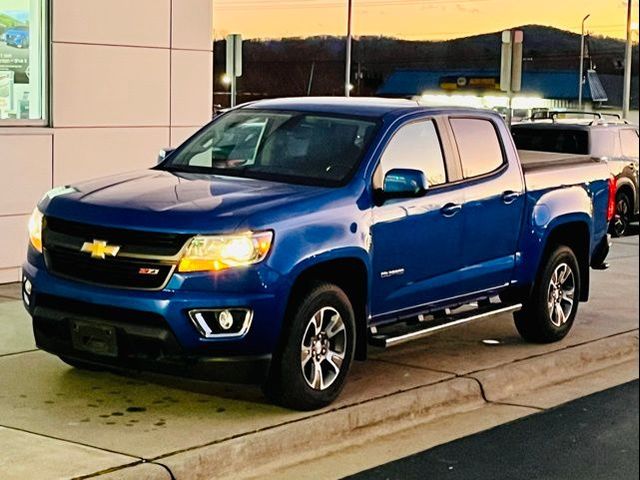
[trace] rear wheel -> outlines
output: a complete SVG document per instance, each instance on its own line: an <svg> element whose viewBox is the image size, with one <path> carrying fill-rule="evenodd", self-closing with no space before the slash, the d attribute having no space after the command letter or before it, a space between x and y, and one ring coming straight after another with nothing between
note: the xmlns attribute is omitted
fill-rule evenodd
<svg viewBox="0 0 640 480"><path fill-rule="evenodd" d="M616 198L616 213L611 225L611 234L615 237L622 237L628 232L629 226L632 220L632 209L631 200L629 196L626 192L622 191L617 193Z"/></svg>
<svg viewBox="0 0 640 480"><path fill-rule="evenodd" d="M354 355L355 339L355 322L353 309L349 300L345 293L335 285L324 283L312 285L293 310L283 334L283 342L278 352L274 356L268 381L263 388L267 396L276 403L286 407L302 410L310 410L324 407L336 399L342 389Z"/></svg>
<svg viewBox="0 0 640 480"><path fill-rule="evenodd" d="M558 246L548 257L539 275L531 296L525 303L523 309L514 315L516 328L520 334L525 340L537 343L549 343L561 340L567 335L573 325L578 309L581 288L579 267L577 259L573 251L565 246Z"/></svg>

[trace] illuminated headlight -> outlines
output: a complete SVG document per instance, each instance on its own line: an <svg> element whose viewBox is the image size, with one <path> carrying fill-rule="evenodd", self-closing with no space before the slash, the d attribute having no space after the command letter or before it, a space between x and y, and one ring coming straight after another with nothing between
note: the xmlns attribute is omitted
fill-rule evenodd
<svg viewBox="0 0 640 480"><path fill-rule="evenodd" d="M42 231L43 215L37 207L33 211L29 220L28 227L29 237L31 245L39 252L42 253Z"/></svg>
<svg viewBox="0 0 640 480"><path fill-rule="evenodd" d="M249 265L261 262L266 257L270 250L273 238L273 231L250 233L234 235L206 236L196 236L190 242L178 268L178 272L219 271L229 268Z"/></svg>

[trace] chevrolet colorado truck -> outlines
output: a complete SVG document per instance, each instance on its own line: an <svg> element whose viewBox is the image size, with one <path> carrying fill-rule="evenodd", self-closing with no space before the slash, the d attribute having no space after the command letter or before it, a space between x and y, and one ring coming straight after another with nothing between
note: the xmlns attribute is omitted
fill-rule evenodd
<svg viewBox="0 0 640 480"><path fill-rule="evenodd" d="M607 226L613 211L613 182L604 163L583 156L560 162L532 161L522 166L508 127L497 114L479 110L423 107L406 100L358 99L286 99L255 102L222 114L151 169L60 187L45 194L30 219L28 256L23 268L23 300L32 318L37 345L75 367L158 371L177 375L259 383L272 401L296 409L316 409L332 402L341 390L353 359L365 360L368 346L391 347L450 327L504 313L514 313L517 329L527 341L552 343L565 337L574 323L579 303L589 298L590 268L603 268L609 247Z"/></svg>

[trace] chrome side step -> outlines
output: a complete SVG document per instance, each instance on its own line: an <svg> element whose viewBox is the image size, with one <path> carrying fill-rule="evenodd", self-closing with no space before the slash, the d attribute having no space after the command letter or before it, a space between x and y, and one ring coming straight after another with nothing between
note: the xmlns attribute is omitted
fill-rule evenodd
<svg viewBox="0 0 640 480"><path fill-rule="evenodd" d="M387 334L373 329L369 339L369 343L375 346L386 348L399 345L432 335L446 329L491 317L496 315L516 312L522 309L522 304L518 304L508 305L500 304L498 305L490 305L452 315L419 325L412 328L408 327L401 331L396 327L393 333Z"/></svg>

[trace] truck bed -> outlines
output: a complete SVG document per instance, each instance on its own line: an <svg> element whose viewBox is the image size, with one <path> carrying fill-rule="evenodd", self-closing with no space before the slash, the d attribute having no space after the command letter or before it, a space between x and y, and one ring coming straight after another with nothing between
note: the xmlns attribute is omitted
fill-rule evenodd
<svg viewBox="0 0 640 480"><path fill-rule="evenodd" d="M547 152L519 150L518 152L528 190L536 190L556 187L560 185L574 185L597 181L607 180L609 176L609 170L605 161L585 155L577 155Z"/></svg>

